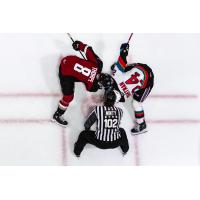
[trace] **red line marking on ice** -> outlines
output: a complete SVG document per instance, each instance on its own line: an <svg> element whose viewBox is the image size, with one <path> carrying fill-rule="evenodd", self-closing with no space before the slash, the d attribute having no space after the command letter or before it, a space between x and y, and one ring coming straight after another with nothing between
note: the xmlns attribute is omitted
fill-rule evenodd
<svg viewBox="0 0 200 200"><path fill-rule="evenodd" d="M19 98L19 97L30 98L39 97L37 98L46 97L60 97L63 95L59 93L47 93L41 92L37 93L31 92L25 92L23 93L0 93L0 97L3 98ZM197 99L198 97L198 95L194 94L152 94L154 95L150 95L149 98L160 99Z"/></svg>
<svg viewBox="0 0 200 200"><path fill-rule="evenodd" d="M139 151L138 140L139 140L138 136L135 136L133 140L134 150L134 152L135 156L134 154L135 160L135 164L134 162L135 166L139 166L140 164L140 156ZM133 60L131 55L129 55L129 61L127 62L132 62L132 60Z"/></svg>
<svg viewBox="0 0 200 200"><path fill-rule="evenodd" d="M147 120L148 123L159 124L196 124L200 123L200 120L196 119L172 119L174 120L168 119L163 119L161 120Z"/></svg>
<svg viewBox="0 0 200 200"><path fill-rule="evenodd" d="M34 118L30 119L15 118L13 119L0 119L0 123L5 124L19 123L30 124L34 123L38 124L45 123L49 123L52 121L49 119L32 119Z"/></svg>
<svg viewBox="0 0 200 200"><path fill-rule="evenodd" d="M31 98L40 97L38 98L43 97L59 97L62 95L58 93L42 93L44 92L38 93L30 93L26 92L24 93L0 93L0 97L3 98L15 98L20 97L24 97L28 98L27 97Z"/></svg>
<svg viewBox="0 0 200 200"><path fill-rule="evenodd" d="M49 119L37 119L31 118L27 119L19 118L1 119L0 117L0 123L3 124L21 123L28 124L34 123L38 124L47 123L51 123L51 120ZM156 120L158 119L155 119L151 120L147 120L148 123L157 124L196 124L200 123L200 120L198 119L172 119L174 120L169 119L165 119L159 120L161 119Z"/></svg>
<svg viewBox="0 0 200 200"><path fill-rule="evenodd" d="M179 94L175 95L171 94L154 94L156 95L151 95L148 97L152 98L156 98L161 99L159 98L164 99L197 99L198 97L198 95L192 94Z"/></svg>
<svg viewBox="0 0 200 200"><path fill-rule="evenodd" d="M65 136L66 133L65 128L62 128L62 164L63 166L67 166L67 154L66 139L66 134Z"/></svg>
<svg viewBox="0 0 200 200"><path fill-rule="evenodd" d="M139 152L138 141L138 136L134 136L133 140L134 146L134 156L135 160L134 158L135 162L135 166L139 166L140 164Z"/></svg>

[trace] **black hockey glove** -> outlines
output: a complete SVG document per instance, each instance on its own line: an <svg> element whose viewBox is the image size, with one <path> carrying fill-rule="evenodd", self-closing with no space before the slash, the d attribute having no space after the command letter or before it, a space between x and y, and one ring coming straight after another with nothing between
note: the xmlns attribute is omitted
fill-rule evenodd
<svg viewBox="0 0 200 200"><path fill-rule="evenodd" d="M74 41L76 42L73 42L72 46L74 50L79 51L85 48L83 46L85 45L83 43L79 41Z"/></svg>
<svg viewBox="0 0 200 200"><path fill-rule="evenodd" d="M120 48L120 55L125 56L129 55L128 54L129 48L129 44L127 43L123 43Z"/></svg>

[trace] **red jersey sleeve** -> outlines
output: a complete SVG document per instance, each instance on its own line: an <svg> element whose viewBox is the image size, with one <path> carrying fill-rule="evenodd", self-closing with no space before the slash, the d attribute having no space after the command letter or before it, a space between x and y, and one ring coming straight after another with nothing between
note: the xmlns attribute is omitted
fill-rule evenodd
<svg viewBox="0 0 200 200"><path fill-rule="evenodd" d="M82 52L84 52L86 56L87 60L95 64L95 66L97 66L100 70L98 71L101 71L103 66L103 62L101 60L94 52L91 46L89 46L85 44L81 44L80 48Z"/></svg>

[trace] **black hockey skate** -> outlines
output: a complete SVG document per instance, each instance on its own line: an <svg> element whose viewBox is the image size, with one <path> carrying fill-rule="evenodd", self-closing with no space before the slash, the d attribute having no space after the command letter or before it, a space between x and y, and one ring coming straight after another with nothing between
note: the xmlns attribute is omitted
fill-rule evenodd
<svg viewBox="0 0 200 200"><path fill-rule="evenodd" d="M147 128L145 120L143 123L139 124L137 123L135 127L132 129L131 128L131 133L132 135L136 135L141 134L147 132Z"/></svg>
<svg viewBox="0 0 200 200"><path fill-rule="evenodd" d="M68 123L62 116L63 115L61 115L57 112L53 115L52 122L54 122L59 125L63 127L66 127Z"/></svg>

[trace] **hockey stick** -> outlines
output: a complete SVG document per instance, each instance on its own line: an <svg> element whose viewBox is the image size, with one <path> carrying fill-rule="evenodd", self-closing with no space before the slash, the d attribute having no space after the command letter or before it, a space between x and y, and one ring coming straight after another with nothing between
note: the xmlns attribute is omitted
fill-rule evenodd
<svg viewBox="0 0 200 200"><path fill-rule="evenodd" d="M133 33L131 33L127 43L129 43L133 35Z"/></svg>
<svg viewBox="0 0 200 200"><path fill-rule="evenodd" d="M67 33L67 34L74 44L74 39L72 37L70 33ZM79 52L84 59L86 60L86 59L81 51L79 49Z"/></svg>

